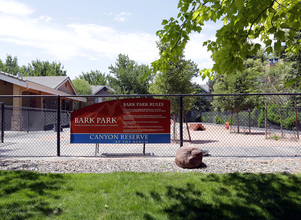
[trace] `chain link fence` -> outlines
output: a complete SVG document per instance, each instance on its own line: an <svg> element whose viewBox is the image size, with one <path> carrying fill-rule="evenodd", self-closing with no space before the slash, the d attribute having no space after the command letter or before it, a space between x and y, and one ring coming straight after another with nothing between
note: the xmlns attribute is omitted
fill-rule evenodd
<svg viewBox="0 0 301 220"><path fill-rule="evenodd" d="M179 146L190 145L200 148L209 155L215 157L301 157L301 150L299 132L301 128L301 107L300 94L257 94L248 95L244 94L205 95L140 95L80 96L82 102L74 102L74 96L67 97L45 96L0 96L0 129L1 134L0 151L0 157L51 157L55 156L78 157L89 157L93 156L112 157L132 156L141 155L162 157L167 156L174 156ZM170 133L170 143L166 144L107 144L101 143L75 144L70 142L70 112L91 105L99 101L130 98L140 98L152 98L169 99L171 104ZM278 100L286 100L281 102Z"/></svg>

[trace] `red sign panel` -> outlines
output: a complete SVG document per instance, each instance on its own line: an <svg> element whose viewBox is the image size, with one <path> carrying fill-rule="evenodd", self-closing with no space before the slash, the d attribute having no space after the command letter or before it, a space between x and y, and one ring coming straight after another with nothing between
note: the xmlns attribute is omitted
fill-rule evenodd
<svg viewBox="0 0 301 220"><path fill-rule="evenodd" d="M71 113L71 143L170 143L170 101L168 100L145 98L135 98L133 99L123 99L104 102L88 106Z"/></svg>

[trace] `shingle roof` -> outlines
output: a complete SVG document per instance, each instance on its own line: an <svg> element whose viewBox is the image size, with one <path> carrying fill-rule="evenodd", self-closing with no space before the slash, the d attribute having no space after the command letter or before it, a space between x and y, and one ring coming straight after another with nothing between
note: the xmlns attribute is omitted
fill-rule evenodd
<svg viewBox="0 0 301 220"><path fill-rule="evenodd" d="M107 86L103 85L91 85L92 91L92 95L94 95L98 92L101 91L105 86L108 90L115 91L113 89Z"/></svg>
<svg viewBox="0 0 301 220"><path fill-rule="evenodd" d="M16 75L9 74L2 71L0 71L0 80L8 81L8 82L21 86L25 87L26 85L26 81L24 80L23 79L20 75L14 76Z"/></svg>
<svg viewBox="0 0 301 220"><path fill-rule="evenodd" d="M33 77L23 77L24 80L28 80L35 83L52 88L53 89L57 89L62 83L63 82L69 77L67 76L37 76Z"/></svg>
<svg viewBox="0 0 301 220"><path fill-rule="evenodd" d="M65 92L65 91L58 90L60 86L64 84L65 82L70 81L70 84L76 96L78 94L77 93L72 83L72 82L68 76L50 76L28 77L22 77L22 75L18 74L17 76L7 73L0 71L0 80L1 80L30 89L36 90L44 92L48 94L61 95L69 95L71 94ZM74 99L73 100L85 102L85 98L76 97L74 98L70 97L70 99Z"/></svg>
<svg viewBox="0 0 301 220"><path fill-rule="evenodd" d="M100 86L92 85L91 84L92 92L93 95L97 93L95 92L101 91L99 90L103 89L104 86Z"/></svg>

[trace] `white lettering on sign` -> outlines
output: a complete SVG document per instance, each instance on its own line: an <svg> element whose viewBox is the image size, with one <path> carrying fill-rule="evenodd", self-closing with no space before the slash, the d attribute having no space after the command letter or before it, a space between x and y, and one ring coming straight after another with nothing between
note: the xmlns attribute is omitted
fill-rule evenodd
<svg viewBox="0 0 301 220"><path fill-rule="evenodd" d="M116 118L117 117L99 117L95 119L96 118L82 117L77 117L76 119L75 117L74 123L79 124L93 124L97 123L98 124L112 124L117 123Z"/></svg>
<svg viewBox="0 0 301 220"><path fill-rule="evenodd" d="M118 139L118 135L109 134L111 135L103 134L104 135L100 134L92 134L91 136L90 134L90 139L93 140L109 140Z"/></svg>
<svg viewBox="0 0 301 220"><path fill-rule="evenodd" d="M138 101L137 106L142 107L148 107L149 105L149 103L139 103Z"/></svg>
<svg viewBox="0 0 301 220"><path fill-rule="evenodd" d="M123 134L125 135L121 135L121 139L130 140L128 139L141 140L146 140L148 139L148 135L133 135Z"/></svg>
<svg viewBox="0 0 301 220"><path fill-rule="evenodd" d="M126 107L160 107L164 106L164 103L160 102L139 102L135 103L123 103L123 106Z"/></svg>
<svg viewBox="0 0 301 220"><path fill-rule="evenodd" d="M162 107L164 104L160 102L156 103L150 103L150 106L158 107Z"/></svg>
<svg viewBox="0 0 301 220"><path fill-rule="evenodd" d="M137 106L135 104L137 103L123 103L123 106L128 107L132 107Z"/></svg>
<svg viewBox="0 0 301 220"><path fill-rule="evenodd" d="M117 117L112 118L106 117L99 117L101 118L97 118L97 123L103 123L110 124L117 123L116 118Z"/></svg>
<svg viewBox="0 0 301 220"><path fill-rule="evenodd" d="M82 117L84 118L75 118L75 123L80 123L84 124L95 123L94 120L94 118Z"/></svg>
<svg viewBox="0 0 301 220"><path fill-rule="evenodd" d="M145 140L143 141L148 140L148 135L144 134L123 134L119 136L116 134L91 134L89 138L92 140L120 140L134 140L136 141Z"/></svg>

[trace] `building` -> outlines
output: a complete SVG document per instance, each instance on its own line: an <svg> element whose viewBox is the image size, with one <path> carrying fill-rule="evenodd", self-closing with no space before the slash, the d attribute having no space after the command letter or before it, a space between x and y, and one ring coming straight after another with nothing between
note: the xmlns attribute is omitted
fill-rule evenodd
<svg viewBox="0 0 301 220"><path fill-rule="evenodd" d="M270 68L272 68L276 67L277 64L283 64L283 60L281 59L275 58L271 58L267 61L269 61L268 63L265 67L265 71L266 73L269 72Z"/></svg>
<svg viewBox="0 0 301 220"><path fill-rule="evenodd" d="M50 76L28 77L23 77L20 75L17 76L0 71L0 102L2 102L8 107L12 107L11 124L11 130L21 130L23 117L22 112L24 108L39 109L57 109L57 95L63 96L61 99L61 110L73 111L76 105L79 106L81 103L86 102L86 99L79 97L72 97L77 94L72 82L68 76Z"/></svg>
<svg viewBox="0 0 301 220"><path fill-rule="evenodd" d="M0 96L5 95L9 95L20 96L27 95L31 96L30 100L23 99L2 99L1 101L10 106L18 106L36 108L42 108L51 109L56 108L56 104L50 101L54 99L48 99L41 97L33 97L36 95L40 95L69 96L71 97L62 97L61 106L61 110L68 110L72 111L74 108L74 103L78 103L85 102L85 99L71 96L76 95L77 93L72 83L72 82L68 76L48 76L28 77L16 76L0 71Z"/></svg>
<svg viewBox="0 0 301 220"><path fill-rule="evenodd" d="M92 94L93 96L106 95L110 95L115 91L111 88L107 86L103 85L91 85L92 90ZM90 97L92 98L88 98L88 104L93 104L102 102L106 101L106 97Z"/></svg>

